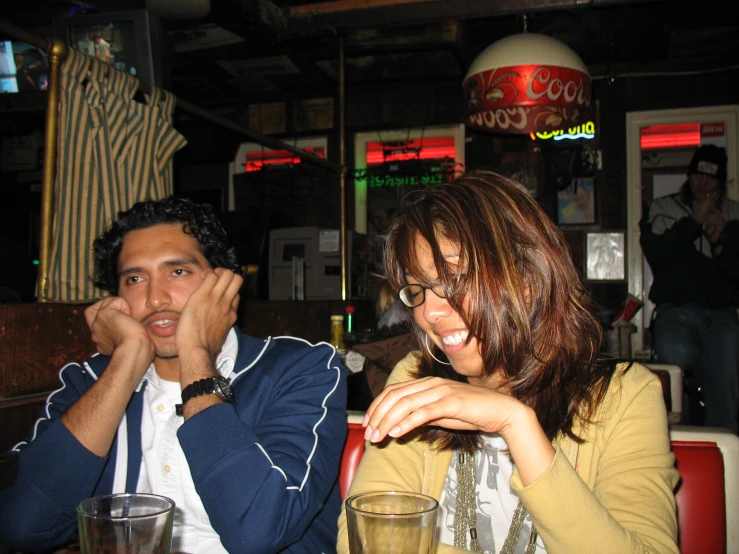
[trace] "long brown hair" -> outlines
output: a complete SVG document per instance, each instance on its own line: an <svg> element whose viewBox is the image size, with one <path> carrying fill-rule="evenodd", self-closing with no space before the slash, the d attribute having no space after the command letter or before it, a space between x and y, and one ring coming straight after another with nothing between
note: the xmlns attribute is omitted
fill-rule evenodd
<svg viewBox="0 0 739 554"><path fill-rule="evenodd" d="M416 237L422 237L431 247L439 280L451 305L460 315L479 344L485 373L502 375L513 396L534 409L545 432L551 440L560 432L579 440L572 431L576 416L590 421L607 388L615 365L598 362L603 332L593 313L594 304L574 265L563 235L524 187L514 181L490 171L477 170L445 183L411 193L389 229L385 253L385 269L390 283L396 291L406 284L405 275L409 273L422 284L428 286L415 251ZM480 440L477 434L430 427L421 432L423 438L443 448L474 449ZM421 349L416 377L437 376L464 382L466 378L434 360L428 351ZM443 238L460 246L460 271L449 268L438 244ZM414 326L420 344L424 344L422 330Z"/></svg>

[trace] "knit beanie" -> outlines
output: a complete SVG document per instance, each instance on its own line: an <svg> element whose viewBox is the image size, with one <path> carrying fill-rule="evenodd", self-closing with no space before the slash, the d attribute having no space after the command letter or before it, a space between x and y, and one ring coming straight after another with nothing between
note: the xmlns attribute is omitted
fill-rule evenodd
<svg viewBox="0 0 739 554"><path fill-rule="evenodd" d="M716 178L721 184L725 184L727 176L727 156L724 148L716 146L712 144L701 145L695 152L688 167L688 175L696 173L707 175Z"/></svg>

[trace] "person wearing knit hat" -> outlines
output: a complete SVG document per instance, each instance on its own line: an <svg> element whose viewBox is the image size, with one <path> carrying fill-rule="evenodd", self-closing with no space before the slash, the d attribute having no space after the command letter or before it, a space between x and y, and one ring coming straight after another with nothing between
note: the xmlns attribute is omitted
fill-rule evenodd
<svg viewBox="0 0 739 554"><path fill-rule="evenodd" d="M720 187L725 187L727 175L727 156L724 148L710 144L706 144L699 147L694 153L688 168L688 175L698 174L708 176L717 179Z"/></svg>
<svg viewBox="0 0 739 554"><path fill-rule="evenodd" d="M696 148L687 169L687 179L677 193L655 199L640 224L641 234L640 243L654 276L648 298L656 304L655 316L651 325L653 350L659 362L679 365L686 376L686 389L701 392L705 415L698 414L698 402L689 403L687 423L728 428L735 433L739 432L739 320L736 315L739 304L739 203L727 198L727 156L724 148L709 144Z"/></svg>

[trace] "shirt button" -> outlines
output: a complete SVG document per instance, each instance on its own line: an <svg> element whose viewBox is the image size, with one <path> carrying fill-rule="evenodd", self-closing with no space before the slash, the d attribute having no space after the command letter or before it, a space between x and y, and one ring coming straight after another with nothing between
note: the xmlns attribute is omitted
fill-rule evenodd
<svg viewBox="0 0 739 554"><path fill-rule="evenodd" d="M163 412L165 408L166 407L162 404L158 404L156 408L158 412Z"/></svg>
<svg viewBox="0 0 739 554"><path fill-rule="evenodd" d="M165 464L163 467L164 474L165 473L169 473L171 471L171 467L169 465Z"/></svg>

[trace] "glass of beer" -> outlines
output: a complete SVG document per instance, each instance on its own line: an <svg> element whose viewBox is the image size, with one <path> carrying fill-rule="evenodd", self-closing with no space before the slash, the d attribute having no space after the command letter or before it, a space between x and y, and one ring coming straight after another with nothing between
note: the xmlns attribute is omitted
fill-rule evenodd
<svg viewBox="0 0 739 554"><path fill-rule="evenodd" d="M112 554L124 552L128 554L171 554L175 504L173 500L159 495L135 493L98 495L83 501L77 508L81 554Z"/></svg>
<svg viewBox="0 0 739 554"><path fill-rule="evenodd" d="M435 530L439 503L433 498L419 493L388 491L359 493L346 500L346 512L350 554L406 554L410 552L421 554L433 553L436 536Z"/></svg>

